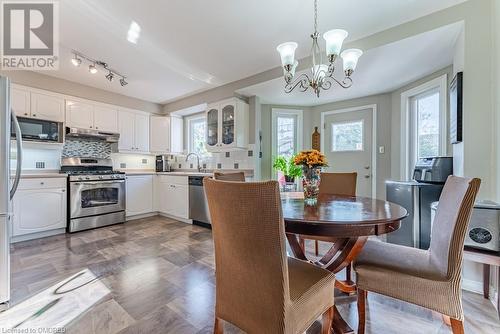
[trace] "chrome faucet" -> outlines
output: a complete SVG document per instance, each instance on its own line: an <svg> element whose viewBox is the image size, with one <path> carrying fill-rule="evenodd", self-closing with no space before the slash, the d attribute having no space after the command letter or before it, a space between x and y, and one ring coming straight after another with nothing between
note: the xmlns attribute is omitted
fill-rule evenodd
<svg viewBox="0 0 500 334"><path fill-rule="evenodd" d="M187 162L190 156L194 155L197 159L197 168L198 172L201 172L200 159L199 155L196 153L193 152L189 153L186 157L186 162Z"/></svg>

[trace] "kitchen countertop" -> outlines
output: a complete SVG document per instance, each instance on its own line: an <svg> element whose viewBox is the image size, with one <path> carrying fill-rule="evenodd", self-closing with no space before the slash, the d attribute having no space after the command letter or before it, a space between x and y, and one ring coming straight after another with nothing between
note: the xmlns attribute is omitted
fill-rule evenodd
<svg viewBox="0 0 500 334"><path fill-rule="evenodd" d="M59 173L59 170L47 170L43 171L33 170L23 170L21 173L21 177L22 179L35 178L67 178L67 174ZM11 171L11 178L15 178L15 171Z"/></svg>
<svg viewBox="0 0 500 334"><path fill-rule="evenodd" d="M156 172L153 170L148 169L144 170L125 170L123 169L119 171L125 172L126 175L134 176L135 175L161 175L184 176L212 176L214 171L219 171L225 173L244 172L246 177L251 177L254 175L254 171L250 169L232 169L212 170L208 170L205 172L199 172L191 170L174 170L170 172Z"/></svg>

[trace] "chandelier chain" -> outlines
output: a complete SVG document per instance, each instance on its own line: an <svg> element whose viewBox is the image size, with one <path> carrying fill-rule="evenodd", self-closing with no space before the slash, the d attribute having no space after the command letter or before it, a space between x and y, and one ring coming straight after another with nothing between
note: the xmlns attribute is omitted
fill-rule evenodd
<svg viewBox="0 0 500 334"><path fill-rule="evenodd" d="M318 9L317 11L318 6L317 4L317 0L314 0L314 32L317 33L318 31L317 24L318 26L317 21L317 15Z"/></svg>

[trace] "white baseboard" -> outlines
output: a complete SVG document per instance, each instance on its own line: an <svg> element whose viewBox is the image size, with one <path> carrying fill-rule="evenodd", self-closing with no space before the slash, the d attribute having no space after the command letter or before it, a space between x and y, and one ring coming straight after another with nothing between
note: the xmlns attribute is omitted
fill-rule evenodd
<svg viewBox="0 0 500 334"><path fill-rule="evenodd" d="M57 229L46 231L34 233L11 237L11 243L15 243L18 242L47 237L66 233L66 228L59 228L61 229Z"/></svg>
<svg viewBox="0 0 500 334"><path fill-rule="evenodd" d="M145 218L156 216L160 216L172 219L189 224L192 224L192 220L179 217L160 212L149 212L151 213L140 214L131 216L127 216L126 219L127 222L130 221Z"/></svg>
<svg viewBox="0 0 500 334"><path fill-rule="evenodd" d="M148 213L140 214L136 215L126 216L126 221L136 220L139 219L146 218L159 215L158 214L158 212L152 212Z"/></svg>

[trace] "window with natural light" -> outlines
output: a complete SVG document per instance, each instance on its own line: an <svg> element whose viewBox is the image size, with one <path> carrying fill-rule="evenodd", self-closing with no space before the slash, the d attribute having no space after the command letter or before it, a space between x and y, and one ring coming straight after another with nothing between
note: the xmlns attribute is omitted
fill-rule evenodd
<svg viewBox="0 0 500 334"><path fill-rule="evenodd" d="M277 121L277 143L276 151L277 155L282 156L291 157L296 151L296 117L291 116L289 117L282 116L278 116Z"/></svg>
<svg viewBox="0 0 500 334"><path fill-rule="evenodd" d="M364 128L362 119L361 121L350 122L336 123L332 123L331 126L332 135L331 150L332 152L363 151L363 132Z"/></svg>
<svg viewBox="0 0 500 334"><path fill-rule="evenodd" d="M440 110L439 91L433 90L415 97L414 106L416 115L416 148L417 158L438 156L440 151Z"/></svg>
<svg viewBox="0 0 500 334"><path fill-rule="evenodd" d="M189 126L188 131L189 129L189 152L193 152L199 154L204 154L207 152L205 147L206 133L206 124L204 116L199 118L191 119L188 122Z"/></svg>

